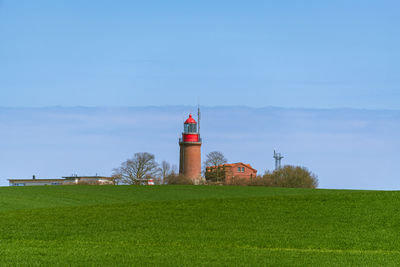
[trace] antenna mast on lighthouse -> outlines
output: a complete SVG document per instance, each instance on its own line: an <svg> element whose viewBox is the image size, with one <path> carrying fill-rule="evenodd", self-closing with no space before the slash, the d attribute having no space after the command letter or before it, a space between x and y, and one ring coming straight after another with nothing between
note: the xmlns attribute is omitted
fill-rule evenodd
<svg viewBox="0 0 400 267"><path fill-rule="evenodd" d="M200 121L201 117L200 106L198 103L198 125L197 123L198 127L198 133L200 137Z"/></svg>

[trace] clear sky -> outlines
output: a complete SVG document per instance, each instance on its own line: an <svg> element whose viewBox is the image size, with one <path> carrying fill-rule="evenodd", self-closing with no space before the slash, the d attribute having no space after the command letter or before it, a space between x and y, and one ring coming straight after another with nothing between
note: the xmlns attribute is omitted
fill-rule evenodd
<svg viewBox="0 0 400 267"><path fill-rule="evenodd" d="M0 0L0 106L100 106L193 105L199 101L204 105L232 105L325 108L346 107L376 109L400 109L400 37L399 0L331 0L228 1L122 0L105 1L91 0Z"/></svg>

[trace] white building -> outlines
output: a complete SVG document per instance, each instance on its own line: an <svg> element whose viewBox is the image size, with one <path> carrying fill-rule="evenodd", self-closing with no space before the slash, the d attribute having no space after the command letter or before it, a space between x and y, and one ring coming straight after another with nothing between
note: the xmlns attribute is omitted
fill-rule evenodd
<svg viewBox="0 0 400 267"><path fill-rule="evenodd" d="M102 185L109 184L114 184L114 177L94 176L68 176L61 179L36 179L34 175L32 179L8 179L10 186L29 186L52 185L63 185L86 184L98 184Z"/></svg>

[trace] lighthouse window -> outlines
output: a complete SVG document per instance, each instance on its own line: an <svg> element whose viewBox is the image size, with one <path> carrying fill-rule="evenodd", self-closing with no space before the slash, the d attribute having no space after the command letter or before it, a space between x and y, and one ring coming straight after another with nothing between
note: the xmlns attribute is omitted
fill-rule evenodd
<svg viewBox="0 0 400 267"><path fill-rule="evenodd" d="M184 127L184 131L187 133L195 133L196 131L196 124L185 124Z"/></svg>

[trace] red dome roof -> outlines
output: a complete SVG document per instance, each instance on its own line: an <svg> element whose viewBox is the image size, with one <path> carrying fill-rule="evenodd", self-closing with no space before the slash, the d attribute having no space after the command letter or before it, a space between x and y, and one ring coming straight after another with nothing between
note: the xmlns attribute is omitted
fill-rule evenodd
<svg viewBox="0 0 400 267"><path fill-rule="evenodd" d="M188 119L186 120L184 124L196 124L196 121L193 119L191 114L190 114Z"/></svg>

